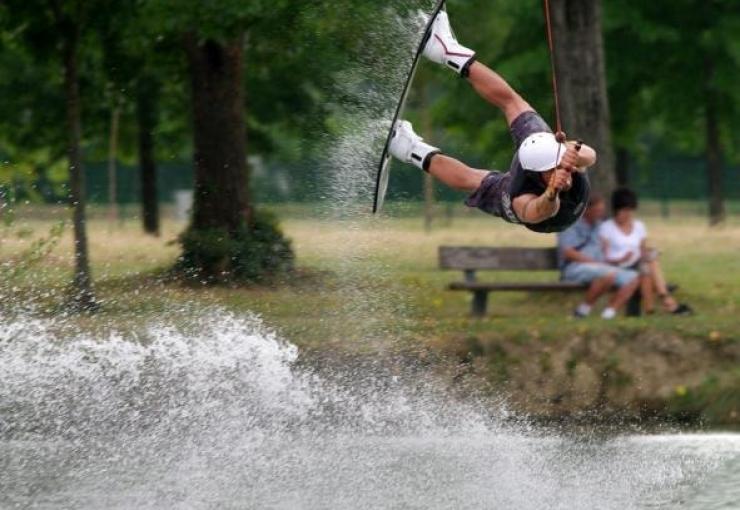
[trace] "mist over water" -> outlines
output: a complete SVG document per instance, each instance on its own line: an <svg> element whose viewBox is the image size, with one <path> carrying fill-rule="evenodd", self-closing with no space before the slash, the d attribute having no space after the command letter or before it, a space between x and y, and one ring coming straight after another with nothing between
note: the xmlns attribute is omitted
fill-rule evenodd
<svg viewBox="0 0 740 510"><path fill-rule="evenodd" d="M412 66L414 55L426 24L422 12L431 10L434 2L429 0L417 0L398 3L395 8L384 9L384 16L376 18L367 25L363 34L363 52L357 55L336 78L332 104L339 131L329 136L329 152L327 156L328 173L332 176L329 193L335 214L344 217L367 217L371 210L377 170L381 154L404 84ZM404 171L414 171L407 167Z"/></svg>
<svg viewBox="0 0 740 510"><path fill-rule="evenodd" d="M390 344L389 340L399 336L402 320L408 313L410 305L397 283L384 278L388 271L383 260L395 248L389 245L383 252L374 251L358 242L352 233L361 230L378 229L380 221L372 216L373 197L380 158L392 120L425 25L425 17L420 13L430 11L435 2L431 0L406 0L381 10L383 15L369 19L362 34L363 48L336 77L331 99L335 131L326 135L326 152L324 174L330 176L327 192L329 205L327 219L347 232L346 239L340 245L327 247L342 253L342 259L331 269L341 281L340 292L344 298L334 312L339 324L348 320L361 327L353 333L362 336L360 340L382 349ZM396 165L395 171L419 172L413 168Z"/></svg>

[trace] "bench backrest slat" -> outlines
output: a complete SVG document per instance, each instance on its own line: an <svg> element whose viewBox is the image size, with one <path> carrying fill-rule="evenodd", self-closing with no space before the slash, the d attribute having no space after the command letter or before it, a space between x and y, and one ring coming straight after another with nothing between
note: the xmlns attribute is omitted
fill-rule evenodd
<svg viewBox="0 0 740 510"><path fill-rule="evenodd" d="M553 270L557 269L557 248L511 248L481 247L463 247L441 246L439 250L439 260L440 268L445 269L468 270Z"/></svg>

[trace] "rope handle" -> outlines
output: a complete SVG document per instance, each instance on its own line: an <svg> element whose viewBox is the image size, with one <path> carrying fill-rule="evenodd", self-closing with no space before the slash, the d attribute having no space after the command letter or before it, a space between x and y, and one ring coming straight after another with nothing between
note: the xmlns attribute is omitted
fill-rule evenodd
<svg viewBox="0 0 740 510"><path fill-rule="evenodd" d="M579 139L579 140L576 141L574 148L577 153L580 152L581 149L583 145L583 141ZM556 168L561 169L563 168L561 164L559 162L558 165ZM565 142L561 142L559 143L563 143Z"/></svg>
<svg viewBox="0 0 740 510"><path fill-rule="evenodd" d="M565 143L565 133L559 131L555 136L559 143ZM584 142L580 139L576 141L574 148L576 152L580 152ZM555 192L551 199L548 195L549 200L553 200L562 190L558 188L553 188ZM560 163L556 168L561 169L563 168Z"/></svg>

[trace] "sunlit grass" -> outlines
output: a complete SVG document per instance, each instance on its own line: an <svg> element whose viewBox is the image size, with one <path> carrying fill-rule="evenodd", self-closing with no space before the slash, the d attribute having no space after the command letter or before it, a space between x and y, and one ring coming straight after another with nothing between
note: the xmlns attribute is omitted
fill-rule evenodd
<svg viewBox="0 0 740 510"><path fill-rule="evenodd" d="M346 344L361 340L370 344L389 336L423 342L436 342L455 335L472 334L545 337L583 331L631 331L653 329L687 335L737 337L740 305L740 225L732 221L725 227L710 229L702 217L686 216L669 221L651 215L647 219L651 240L663 253L663 261L669 280L680 286L679 298L692 304L699 311L695 318L676 318L663 315L605 323L596 318L579 323L568 317L578 295L510 293L491 294L489 318L478 320L469 318L469 294L445 290L448 283L461 277L460 272L444 272L437 269L437 248L441 245L553 246L554 236L539 235L479 214L458 215L449 220L441 217L427 234L419 217L343 220L289 217L282 224L298 255L299 275L285 285L272 288L225 288L195 289L175 283L159 284L159 277L173 264L179 251L175 241L184 224L165 220L161 237L145 236L135 218L111 226L97 214L89 222L90 254L97 291L104 303L103 315L154 316L170 302L199 302L258 312L294 342L309 345L320 343ZM47 235L56 218L64 218L64 210L53 214L20 214L14 224L4 229L0 250L0 262L16 265L35 238ZM72 237L69 225L59 243L43 262L27 270L19 284L61 288L69 282L72 265ZM526 280L557 279L556 273L482 273L481 278Z"/></svg>

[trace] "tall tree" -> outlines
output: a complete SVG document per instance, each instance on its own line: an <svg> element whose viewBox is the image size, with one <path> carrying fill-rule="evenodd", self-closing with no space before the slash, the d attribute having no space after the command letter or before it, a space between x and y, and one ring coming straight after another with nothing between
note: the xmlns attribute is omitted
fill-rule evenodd
<svg viewBox="0 0 740 510"><path fill-rule="evenodd" d="M113 106L110 117L110 127L108 149L108 187L109 217L110 227L115 226L119 220L118 196L117 177L117 165L120 127L121 108L120 104Z"/></svg>
<svg viewBox="0 0 740 510"><path fill-rule="evenodd" d="M38 145L49 154L49 160L54 162L59 145L63 145L67 160L69 201L72 209L74 240L74 273L71 306L80 310L91 310L97 308L90 268L86 221L83 143L86 139L83 129L83 102L87 112L95 111L105 86L97 81L101 72L99 28L106 20L116 17L113 9L122 4L108 0L6 0L0 7L8 8L2 20L14 39L22 40L35 68L50 70L47 81L29 80L20 73L14 73L18 88L26 90L21 96L25 102L26 93L30 100L26 102L23 116L15 115L14 121L23 123L22 119L30 119L30 130L35 136L18 139L19 143L30 148ZM56 113L56 109L50 109L40 103L49 92L49 84L57 84L59 89L57 102L65 106L53 119L46 111ZM107 129L95 129L93 138L103 147ZM49 132L56 132L63 141L59 141ZM83 84L94 85L87 88L91 93L86 93ZM94 119L95 115L88 113L86 119ZM111 110L106 107L106 120Z"/></svg>
<svg viewBox="0 0 740 510"><path fill-rule="evenodd" d="M91 6L89 2L69 0L51 0L30 2L10 1L6 2L13 16L8 18L8 23L16 27L32 48L37 59L56 58L63 70L63 93L65 108L65 126L58 129L66 133L66 149L69 172L69 200L72 210L73 222L75 263L71 307L82 310L90 310L97 307L91 278L86 227L82 141L81 101L79 68L80 64L80 48L87 28Z"/></svg>
<svg viewBox="0 0 740 510"><path fill-rule="evenodd" d="M704 90L704 112L706 155L706 168L708 184L709 206L709 220L711 225L716 225L723 222L726 217L723 192L723 154L720 131L720 93L716 84L716 69L713 55L704 55L704 64L703 82Z"/></svg>
<svg viewBox="0 0 740 510"><path fill-rule="evenodd" d="M552 0L552 25L555 43L555 58L560 97L562 121L565 129L580 137L588 137L588 143L597 150L599 162L590 172L593 188L603 193L610 193L614 188L616 179L610 125L610 113L606 82L606 70L602 29L602 9L601 0Z"/></svg>
<svg viewBox="0 0 740 510"><path fill-rule="evenodd" d="M74 248L75 258L73 306L83 310L90 310L98 307L93 291L89 259L85 207L86 202L84 192L85 188L83 162L81 144L82 132L79 67L79 46L87 13L82 1L64 3L60 0L49 0L49 4L58 33L61 40L68 137L68 154L70 174L70 200L73 212Z"/></svg>
<svg viewBox="0 0 740 510"><path fill-rule="evenodd" d="M243 49L244 39L242 33L223 42L210 39L200 41L195 33L188 33L185 39L191 74L194 139L195 188L193 209L192 228L199 230L224 227L232 235L251 220L251 209L248 190L248 171L246 163L246 132L243 108Z"/></svg>
<svg viewBox="0 0 740 510"><path fill-rule="evenodd" d="M156 236L160 235L159 207L157 183L157 169L154 132L158 119L160 85L155 77L143 75L139 78L136 91L136 111L138 138L138 155L141 189L142 223L144 231L149 234Z"/></svg>
<svg viewBox="0 0 740 510"><path fill-rule="evenodd" d="M268 49L273 53L271 67L263 61L262 71L272 76L275 67L281 67L275 50L297 31L293 29L302 12L289 2L244 2L240 0L228 0L215 5L196 3L182 7L173 13L171 0L148 0L147 8L154 19L168 18L169 36L183 41L190 76L195 170L194 199L191 223L182 237L183 254L178 265L187 274L193 274L202 280L219 280L225 278L257 279L287 269L292 263L292 253L287 242L271 220L256 212L249 191L249 170L246 163L247 119L251 115L245 104L245 76L259 53ZM269 102L269 96L283 93L291 87L276 87L271 82L255 105L264 108L269 104L276 119L286 119L280 115L285 105ZM291 73L281 75L283 86L291 83ZM288 45L288 49L297 52L298 48ZM303 68L296 74L305 76Z"/></svg>
<svg viewBox="0 0 740 510"><path fill-rule="evenodd" d="M607 37L615 65L611 78L615 99L619 101L621 145L635 147L646 134L661 141L674 151L703 157L705 161L706 187L710 225L718 224L725 218L723 173L725 160L740 160L740 153L733 138L733 126L740 121L740 90L737 86L737 70L740 65L740 48L737 37L740 26L740 10L734 0L710 0L702 3L661 0L646 3L636 0L606 1L609 11Z"/></svg>

